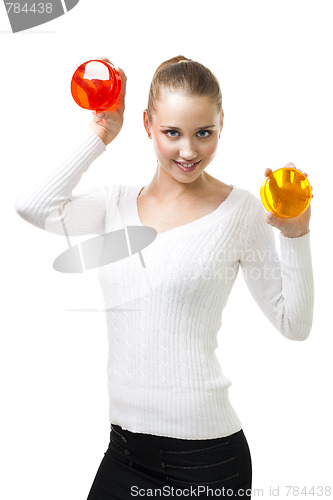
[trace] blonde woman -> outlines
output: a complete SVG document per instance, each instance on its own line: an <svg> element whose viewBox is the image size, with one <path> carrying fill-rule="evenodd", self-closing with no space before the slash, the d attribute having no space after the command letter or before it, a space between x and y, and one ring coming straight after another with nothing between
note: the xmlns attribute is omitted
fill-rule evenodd
<svg viewBox="0 0 333 500"><path fill-rule="evenodd" d="M102 189L91 188L73 196L72 191L91 164L117 136L123 125L126 75L119 67L124 86L117 106L103 113L95 113L87 134L63 163L17 200L16 209L23 218L41 228L62 234L64 225L70 234L105 234L125 225L150 226L157 230L157 237L142 253L146 268L136 256L99 267L99 276L105 299L109 345L108 370L110 413L110 441L88 495L88 500L127 500L135 496L181 496L251 498L252 465L250 451L241 422L229 400L228 389L231 383L223 374L215 352L222 314L240 267L251 295L276 329L287 338L300 341L307 338L311 330L313 305L313 282L309 231L310 207L301 216L283 220L266 213L259 199L245 189L224 183L207 173L207 167L215 157L224 122L221 90L216 77L203 64L178 56L161 64L154 74L143 116L145 129L155 151L158 166L149 185L111 184ZM281 255L277 255L272 225L280 230ZM145 161L138 158L137 169ZM122 167L126 170L126 151Z"/></svg>

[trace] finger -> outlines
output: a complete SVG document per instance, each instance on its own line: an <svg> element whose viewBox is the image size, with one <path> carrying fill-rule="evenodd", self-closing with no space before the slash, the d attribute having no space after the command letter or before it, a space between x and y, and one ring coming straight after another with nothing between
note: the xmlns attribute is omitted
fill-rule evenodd
<svg viewBox="0 0 333 500"><path fill-rule="evenodd" d="M123 69L118 66L115 66L115 68L118 72L121 75L122 79L127 80L126 74L125 73Z"/></svg>
<svg viewBox="0 0 333 500"><path fill-rule="evenodd" d="M93 114L94 118L101 119L105 117L105 113L103 111L93 110Z"/></svg>
<svg viewBox="0 0 333 500"><path fill-rule="evenodd" d="M266 168L264 174L265 176L269 176L272 172L273 171L269 168Z"/></svg>
<svg viewBox="0 0 333 500"><path fill-rule="evenodd" d="M116 105L118 107L125 107L125 99L126 89L127 79L126 75L123 70L119 67L114 68L117 70L120 75L122 85L120 94L117 100Z"/></svg>
<svg viewBox="0 0 333 500"><path fill-rule="evenodd" d="M275 216L275 215L273 212L269 211L270 212L267 212L265 219L266 223L267 223L273 227L277 227L280 225L281 221L282 220Z"/></svg>
<svg viewBox="0 0 333 500"><path fill-rule="evenodd" d="M296 168L294 164L292 162L288 162L283 166L285 167Z"/></svg>
<svg viewBox="0 0 333 500"><path fill-rule="evenodd" d="M102 57L98 57L95 59L93 60L99 60L109 63L113 66L112 62L107 58ZM76 65L77 68L83 64L85 63L79 62L81 63L77 64Z"/></svg>
<svg viewBox="0 0 333 500"><path fill-rule="evenodd" d="M112 65L113 67L113 64L108 58L104 57L100 57L96 58L96 60L100 60L108 63Z"/></svg>
<svg viewBox="0 0 333 500"><path fill-rule="evenodd" d="M122 82L122 84L124 87L123 91L125 91L127 81L127 77L124 71L118 66L115 67L115 68L118 72L120 75Z"/></svg>

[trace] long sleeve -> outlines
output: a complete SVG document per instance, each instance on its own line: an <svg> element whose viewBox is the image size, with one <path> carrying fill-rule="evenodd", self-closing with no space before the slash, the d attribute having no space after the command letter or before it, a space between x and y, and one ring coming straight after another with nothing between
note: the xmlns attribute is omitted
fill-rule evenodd
<svg viewBox="0 0 333 500"><path fill-rule="evenodd" d="M28 190L16 198L15 208L18 214L24 219L35 226L54 233L64 235L64 227L69 235L98 234L103 234L108 193L107 188L98 186L86 188L76 195L72 194L73 189L77 186L83 174L97 157L105 151L106 147L103 142L90 128L69 155L54 169L45 174Z"/></svg>
<svg viewBox="0 0 333 500"><path fill-rule="evenodd" d="M254 220L246 248L240 262L246 284L256 302L271 322L284 337L293 340L305 340L309 335L311 330L313 314L314 290L312 263L310 244L310 232L298 238L287 238L279 234L280 250L280 259L276 250L273 229L265 220L265 211L258 200L258 211Z"/></svg>

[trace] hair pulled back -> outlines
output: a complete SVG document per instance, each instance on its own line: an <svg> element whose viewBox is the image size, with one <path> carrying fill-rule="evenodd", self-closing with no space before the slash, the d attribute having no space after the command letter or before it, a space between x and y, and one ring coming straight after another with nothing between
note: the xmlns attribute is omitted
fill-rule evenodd
<svg viewBox="0 0 333 500"><path fill-rule="evenodd" d="M147 110L148 117L150 122L152 121L152 114L155 109L155 103L159 98L162 89L175 90L182 90L190 94L201 96L208 96L216 103L218 112L222 112L222 94L218 80L210 70L201 64L183 56L179 55L166 61L159 65L154 74L150 87L148 99Z"/></svg>

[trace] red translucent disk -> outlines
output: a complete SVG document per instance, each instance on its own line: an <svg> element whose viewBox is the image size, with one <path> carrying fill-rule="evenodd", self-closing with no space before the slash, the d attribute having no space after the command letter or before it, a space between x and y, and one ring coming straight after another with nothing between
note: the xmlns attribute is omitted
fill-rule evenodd
<svg viewBox="0 0 333 500"><path fill-rule="evenodd" d="M79 66L72 77L71 86L71 91L74 101L82 108L90 110L105 110L111 108L118 98L121 90L121 78L119 74L111 64L98 60L90 60Z"/></svg>

